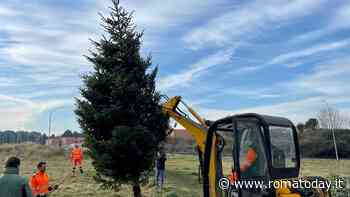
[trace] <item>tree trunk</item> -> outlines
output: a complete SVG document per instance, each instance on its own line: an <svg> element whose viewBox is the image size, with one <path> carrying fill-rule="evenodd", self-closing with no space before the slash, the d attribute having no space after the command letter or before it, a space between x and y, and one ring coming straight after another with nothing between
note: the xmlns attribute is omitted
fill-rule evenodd
<svg viewBox="0 0 350 197"><path fill-rule="evenodd" d="M141 188L139 184L140 183L134 183L133 188L134 197L142 197L141 192Z"/></svg>

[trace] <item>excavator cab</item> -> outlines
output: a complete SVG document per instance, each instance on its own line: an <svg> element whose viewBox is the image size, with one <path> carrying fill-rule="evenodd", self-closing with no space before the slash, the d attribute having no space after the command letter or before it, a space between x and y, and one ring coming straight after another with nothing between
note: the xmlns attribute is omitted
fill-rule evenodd
<svg viewBox="0 0 350 197"><path fill-rule="evenodd" d="M245 114L236 115L220 119L211 124L208 130L205 147L204 160L203 185L204 197L234 196L241 197L283 196L285 195L276 195L279 191L272 187L265 187L269 183L276 180L294 178L298 177L300 166L299 148L296 129L292 122L284 118L249 113ZM244 185L239 187L231 182L230 186L223 188L221 184L228 174L223 173L223 158L233 161L232 174L234 174L235 182L240 182ZM230 147L231 152L227 153L228 157L223 157L222 144ZM226 139L231 136L230 143L225 143L221 141ZM285 196L299 196L287 191ZM254 184L265 184L265 186L254 185Z"/></svg>

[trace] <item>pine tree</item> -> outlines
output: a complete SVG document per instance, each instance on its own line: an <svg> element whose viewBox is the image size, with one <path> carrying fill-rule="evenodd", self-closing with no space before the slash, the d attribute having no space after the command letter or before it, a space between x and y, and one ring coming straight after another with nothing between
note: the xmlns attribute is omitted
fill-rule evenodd
<svg viewBox="0 0 350 197"><path fill-rule="evenodd" d="M80 90L82 98L77 100L77 108L75 112L85 137L85 143L93 161L93 165L97 172L95 179L110 189L115 189L122 184L129 184L133 185L134 196L141 196L140 184L147 179L151 172L159 145L165 139L168 126L168 119L162 111L159 92L155 88L155 81L157 68L152 69L151 57L144 58L140 55L141 39L144 32L137 32L136 27L132 22L132 15L119 5L119 0L112 0L113 5L110 9L110 14L107 18L101 15L102 25L106 33L99 41L92 41L95 48L87 58L93 65L94 70L82 77L84 85Z"/></svg>

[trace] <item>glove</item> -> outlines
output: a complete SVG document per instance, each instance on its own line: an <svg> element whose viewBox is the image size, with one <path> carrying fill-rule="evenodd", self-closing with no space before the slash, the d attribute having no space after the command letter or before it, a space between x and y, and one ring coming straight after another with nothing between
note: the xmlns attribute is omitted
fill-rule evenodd
<svg viewBox="0 0 350 197"><path fill-rule="evenodd" d="M59 186L57 185L53 185L55 186L49 186L48 188L49 192L54 191L52 190L57 190Z"/></svg>

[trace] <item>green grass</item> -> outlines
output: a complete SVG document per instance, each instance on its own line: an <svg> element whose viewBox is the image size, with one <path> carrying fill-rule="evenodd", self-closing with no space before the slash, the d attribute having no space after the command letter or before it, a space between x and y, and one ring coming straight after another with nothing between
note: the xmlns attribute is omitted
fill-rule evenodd
<svg viewBox="0 0 350 197"><path fill-rule="evenodd" d="M71 167L68 159L64 157L63 151L44 146L30 145L18 145L15 149L13 145L2 145L0 148L0 161L2 165L9 156L17 155L22 158L21 175L28 177L32 174L36 163L40 160L44 160L48 162L48 172L52 183L58 183L63 182L59 190L52 194L51 197L85 197L89 196L104 197L125 197L132 196L132 192L130 186L125 186L118 192L102 190L98 184L92 178L95 172L90 161L84 161L85 175L71 178ZM169 155L166 167L166 182L165 187L162 193L155 192L154 181L153 176L150 180L148 184L142 187L143 196L156 197L160 196L165 197L196 197L201 196L201 186L198 182L198 178L197 174L198 166L197 157L190 155ZM336 175L346 176L350 176L350 160L337 161L333 160L317 159L307 159L302 161L302 176L319 176L328 177ZM230 164L228 156L225 160L225 169L229 169Z"/></svg>

